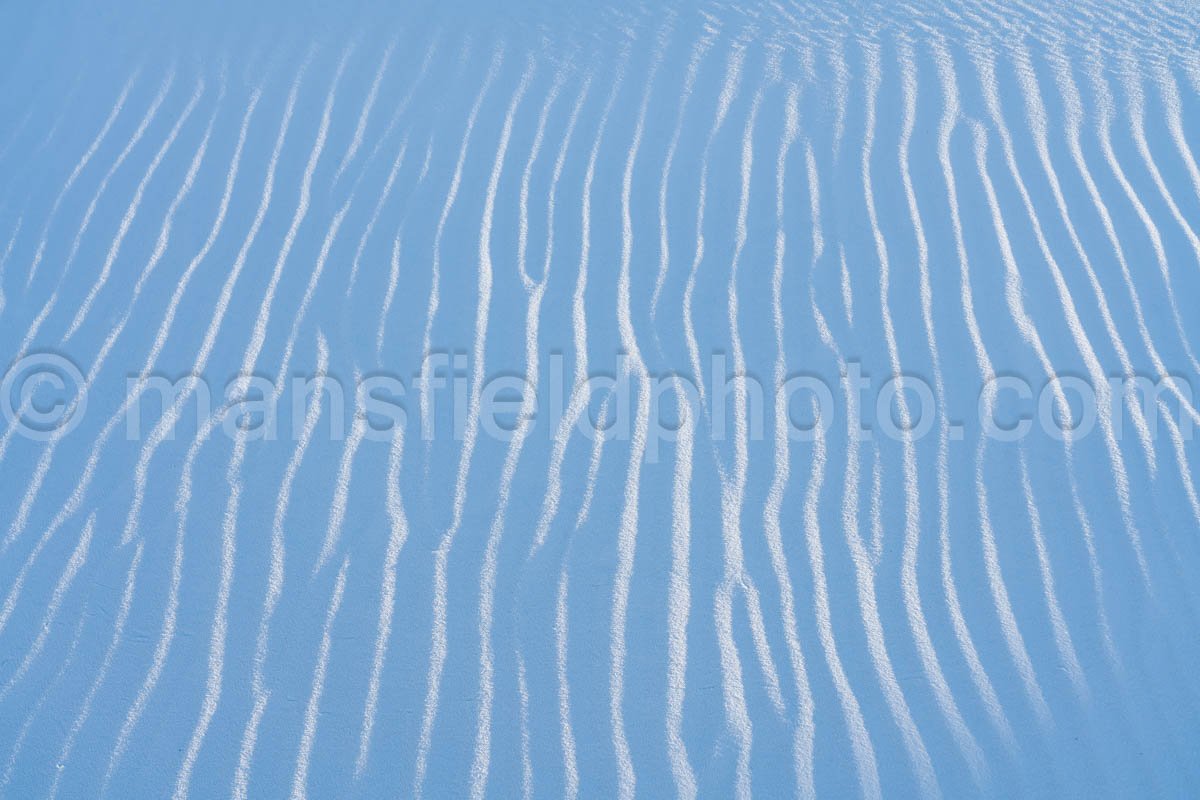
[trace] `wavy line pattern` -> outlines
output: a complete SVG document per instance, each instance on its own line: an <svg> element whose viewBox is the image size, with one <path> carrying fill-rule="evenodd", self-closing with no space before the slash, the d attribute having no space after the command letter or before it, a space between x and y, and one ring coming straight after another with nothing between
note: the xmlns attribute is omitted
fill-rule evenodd
<svg viewBox="0 0 1200 800"><path fill-rule="evenodd" d="M440 7L398 29L352 11L317 37L283 36L243 53L199 25L171 49L97 42L66 54L50 28L13 27L29 40L0 79L0 336L6 363L57 352L78 366L86 405L50 381L13 393L0 436L0 796L451 797L1190 796L1197 782L1200 509L1195 477L1200 283L1200 75L1194 14L1178 2L742 3L710 0L690 8L621 2L568 19L541 6L471 14ZM20 420L59 403L81 424L31 438ZM1037 423L1088 420L1070 380L1096 389L1091 425L1053 437ZM405 382L389 411L365 386L383 374ZM1027 379L1030 394L997 388L1013 375ZM45 98L21 83L45 69Z"/></svg>

